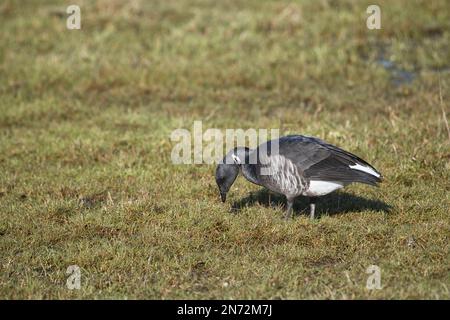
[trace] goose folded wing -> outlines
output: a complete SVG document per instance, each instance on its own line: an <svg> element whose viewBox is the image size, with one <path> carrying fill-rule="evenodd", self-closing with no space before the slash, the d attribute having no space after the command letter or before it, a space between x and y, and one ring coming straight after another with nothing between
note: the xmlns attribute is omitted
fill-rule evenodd
<svg viewBox="0 0 450 320"><path fill-rule="evenodd" d="M311 180L338 182L344 184L348 184L354 182L359 182L374 185L381 181L381 176L372 166L362 159L351 153L332 145L326 143L320 139L298 136L296 139L292 138L288 141L280 146L280 152L296 164L298 168L302 171L305 177Z"/></svg>

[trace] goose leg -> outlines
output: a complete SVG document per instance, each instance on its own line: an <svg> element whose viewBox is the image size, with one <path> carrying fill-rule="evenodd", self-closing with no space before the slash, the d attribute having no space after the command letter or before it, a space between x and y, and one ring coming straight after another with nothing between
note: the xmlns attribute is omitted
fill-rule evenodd
<svg viewBox="0 0 450 320"><path fill-rule="evenodd" d="M316 202L317 198L313 197L311 197L310 200L310 218L312 221L315 217L315 210Z"/></svg>
<svg viewBox="0 0 450 320"><path fill-rule="evenodd" d="M286 212L284 217L286 220L290 218L292 218L293 214L293 208L294 198L287 198L287 205Z"/></svg>

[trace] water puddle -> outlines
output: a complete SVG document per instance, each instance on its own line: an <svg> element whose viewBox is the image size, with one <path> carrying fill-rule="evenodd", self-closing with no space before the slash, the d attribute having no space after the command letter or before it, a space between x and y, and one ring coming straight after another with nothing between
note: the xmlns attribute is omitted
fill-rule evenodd
<svg viewBox="0 0 450 320"><path fill-rule="evenodd" d="M391 82L394 87L411 84L420 74L420 72L443 73L450 73L450 66L446 66L439 68L432 68L420 70L419 68L415 68L415 70L411 71L405 70L400 67L393 61L387 58L386 57L386 52L387 50L386 45L379 45L379 53L378 57L374 62L382 67L389 72L391 78Z"/></svg>
<svg viewBox="0 0 450 320"><path fill-rule="evenodd" d="M376 63L380 65L390 73L391 77L392 84L395 86L399 86L412 83L415 78L417 77L417 73L414 71L408 71L397 67L395 63L383 57L382 57L377 60L376 59Z"/></svg>

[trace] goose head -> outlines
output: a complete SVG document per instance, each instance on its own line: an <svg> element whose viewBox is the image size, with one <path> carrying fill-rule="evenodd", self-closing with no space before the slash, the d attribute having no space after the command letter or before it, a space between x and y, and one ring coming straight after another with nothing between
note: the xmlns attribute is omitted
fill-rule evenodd
<svg viewBox="0 0 450 320"><path fill-rule="evenodd" d="M245 160L247 148L234 148L220 161L216 169L215 177L219 190L222 202L226 202L226 196L232 185L236 179L238 175L240 170L240 166Z"/></svg>

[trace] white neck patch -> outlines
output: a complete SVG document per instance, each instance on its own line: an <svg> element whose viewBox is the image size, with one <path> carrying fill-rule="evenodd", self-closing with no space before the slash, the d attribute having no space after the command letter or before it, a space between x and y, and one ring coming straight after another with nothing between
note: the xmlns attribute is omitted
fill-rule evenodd
<svg viewBox="0 0 450 320"><path fill-rule="evenodd" d="M239 157L233 153L232 156L233 161L237 164L240 165L241 163L241 161Z"/></svg>

